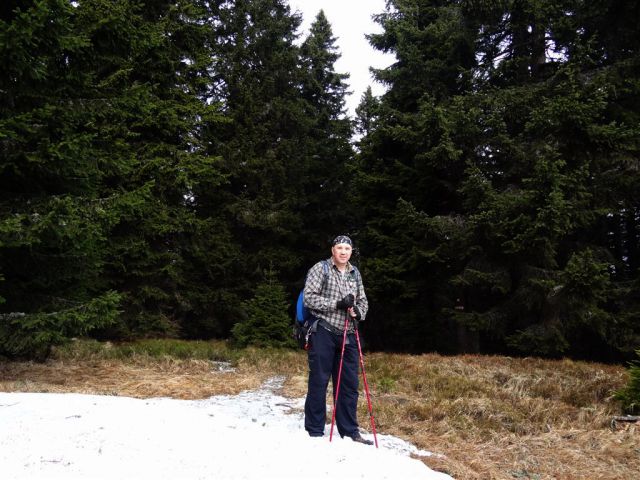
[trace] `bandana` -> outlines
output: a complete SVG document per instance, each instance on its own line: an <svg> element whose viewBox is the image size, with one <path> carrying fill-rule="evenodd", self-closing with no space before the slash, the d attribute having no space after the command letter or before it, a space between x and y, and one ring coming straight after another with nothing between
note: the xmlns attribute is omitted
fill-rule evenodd
<svg viewBox="0 0 640 480"><path fill-rule="evenodd" d="M333 246L337 245L338 244L347 244L353 247L353 244L351 239L347 236L343 235L339 235L333 240L332 245Z"/></svg>

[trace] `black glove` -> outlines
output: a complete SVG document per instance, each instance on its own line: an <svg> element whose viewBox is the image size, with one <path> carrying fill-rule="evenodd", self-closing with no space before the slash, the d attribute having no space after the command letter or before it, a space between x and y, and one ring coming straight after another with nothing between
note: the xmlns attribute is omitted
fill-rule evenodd
<svg viewBox="0 0 640 480"><path fill-rule="evenodd" d="M346 310L354 306L354 301L355 299L353 294L350 294L346 296L341 300L339 300L336 304L336 308L340 310Z"/></svg>
<svg viewBox="0 0 640 480"><path fill-rule="evenodd" d="M352 323L355 330L358 330L359 324L361 320L362 316L360 311L358 307L355 304L353 307L353 311L355 314L355 316L350 317L350 319Z"/></svg>

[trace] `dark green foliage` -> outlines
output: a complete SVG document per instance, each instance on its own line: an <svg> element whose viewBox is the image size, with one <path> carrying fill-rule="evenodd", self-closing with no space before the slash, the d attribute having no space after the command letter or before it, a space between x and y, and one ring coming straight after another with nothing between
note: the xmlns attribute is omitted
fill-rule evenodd
<svg viewBox="0 0 640 480"><path fill-rule="evenodd" d="M335 72L335 62L341 57L330 25L321 9L311 26L309 34L301 46L301 59L303 70L302 96L305 101L306 116L309 120L307 173L304 182L301 203L305 243L299 246L303 252L306 267L316 262L319 254L324 254L327 246L327 238L339 233L352 231L355 224L349 201L351 176L347 168L353 156L353 151L349 142L352 132L351 122L345 115L345 98L348 88L347 82L349 75Z"/></svg>
<svg viewBox="0 0 640 480"><path fill-rule="evenodd" d="M2 260L0 295L6 320L0 345L7 339L6 353L27 351L17 347L17 336L24 335L25 344L42 329L53 344L72 334L70 312L82 311L111 292L117 292L111 311L82 330L107 339L163 335L201 338L226 337L242 314L242 301L253 296L263 268L276 263L293 285L299 270L317 257L322 234L331 237L344 218L326 209L333 200L350 154L350 123L343 118L345 76L332 71L337 54L328 21L320 16L302 50L294 43L300 21L281 0L255 0L239 2L146 2L88 0L79 2L4 2L2 12L1 134L3 161L0 170L0 253Z"/></svg>
<svg viewBox="0 0 640 480"><path fill-rule="evenodd" d="M465 225L460 216L461 200L456 190L461 181L465 168L461 148L456 142L460 124L468 123L460 106L454 112L461 111L460 118L448 114L449 97L470 88L469 69L474 65L472 39L455 7L413 1L396 3L396 10L378 18L386 32L371 36L373 46L396 54L397 62L385 70L375 72L378 78L389 85L389 90L377 105L365 96L360 107L374 122L367 122L368 135L360 140L355 175L357 211L363 224L361 236L363 271L374 306L368 331L373 345L379 347L420 351L443 347L439 339L447 336L445 328L448 320L435 314L452 303L446 297L455 295L447 285L447 280L459 266L458 251L443 243L451 240L451 245L463 246L458 242L465 236ZM382 323L381 318L397 318L397 321Z"/></svg>
<svg viewBox="0 0 640 480"><path fill-rule="evenodd" d="M189 0L172 4L127 5L126 9L110 8L100 13L120 28L107 32L118 49L125 49L127 55L113 56L109 42L104 52L110 64L103 83L117 88L110 92L112 99L103 119L112 135L104 140L110 145L118 147L110 162L127 167L114 171L104 186L106 196L115 192L120 200L113 203L118 217L111 229L105 274L111 287L123 293L123 313L120 324L107 333L120 336L178 334L182 332L189 307L180 291L188 290L188 266L183 250L187 249L198 227L191 199L195 188L205 185L215 189L222 181L215 156L206 154L198 132L219 122L218 105L206 105L200 97L206 93L201 79L211 63L207 42L209 31L204 21L209 12ZM98 46L103 32L95 31L92 37Z"/></svg>
<svg viewBox="0 0 640 480"><path fill-rule="evenodd" d="M104 296L94 298L83 304L56 312L24 314L20 313L0 314L0 344L4 355L15 357L29 357L41 360L47 359L52 346L62 344L71 337L82 336L95 329L108 326L114 323L118 314L117 307L120 301L120 296L114 292L107 292Z"/></svg>
<svg viewBox="0 0 640 480"><path fill-rule="evenodd" d="M375 124L368 123L358 160L357 186L366 258L364 266L374 304L383 304L380 318L373 309L371 329L376 346L410 346L416 349L514 351L528 354L590 356L596 351L603 358L621 358L638 339L638 327L630 325L638 302L622 297L637 277L638 213L638 107L640 54L632 41L625 49L610 33L609 26L618 25L626 39L636 38L639 29L628 21L639 9L609 1L592 6L582 2L441 2L413 0L390 2L391 8L377 18L385 32L370 36L374 47L397 54L397 63L376 73L390 88L375 108ZM400 318L391 328L375 321L392 316Z"/></svg>
<svg viewBox="0 0 640 480"><path fill-rule="evenodd" d="M348 75L334 71L339 54L329 21L320 10L306 38L298 39L300 22L284 0L137 2L130 0L10 1L0 9L0 355L45 357L51 346L79 334L111 339L157 336L208 338L233 336L239 344L285 346L290 340L289 315L306 269L329 252L329 240L338 233L351 233L359 248L354 258L362 270L372 309L363 328L370 347L382 349L498 352L620 360L631 356L640 342L640 177L638 173L640 126L640 4L615 0L592 3L574 0L476 1L393 0L377 18L384 31L368 36L375 47L396 54L396 63L374 73L389 89L380 99L365 91L354 122L344 116ZM280 280L261 273L275 265ZM349 143L355 130L357 152Z"/></svg>
<svg viewBox="0 0 640 480"><path fill-rule="evenodd" d="M629 376L629 381L626 387L615 393L615 398L621 401L625 411L630 414L636 414L640 413L640 361L635 361L630 363ZM640 357L640 350L636 350L636 356Z"/></svg>
<svg viewBox="0 0 640 480"><path fill-rule="evenodd" d="M223 105L226 122L215 128L203 130L203 139L207 144L207 152L222 155L219 166L227 181L222 189L213 189L204 184L194 188L195 210L197 217L215 227L218 239L204 254L213 256L206 263L219 271L228 264L231 269L213 279L210 299L218 296L217 289L225 291L223 302L202 304L207 316L225 315L220 333L227 335L238 313L226 314L240 299L249 297L260 280L260 272L272 263L288 275L298 264L298 256L292 253L302 225L300 203L307 171L309 154L306 143L310 119L305 117L305 104L300 95L301 75L298 47L293 43L301 20L290 13L287 5L281 1L243 1L237 2L221 2L217 10L219 21L213 29L211 39L215 53L212 77L212 97ZM202 230L204 237L197 240L203 247L210 242L208 231ZM227 245L220 266L218 259L222 242Z"/></svg>
<svg viewBox="0 0 640 480"><path fill-rule="evenodd" d="M355 132L361 136L366 136L375 129L375 125L378 118L379 101L372 93L371 87L367 87L361 98L359 105L356 107Z"/></svg>
<svg viewBox="0 0 640 480"><path fill-rule="evenodd" d="M266 273L265 281L257 286L254 296L243 304L244 315L247 317L233 327L232 334L235 344L241 347L251 345L259 347L294 347L295 344L291 335L291 321L287 312L290 301L283 287L277 280L275 273L271 270Z"/></svg>
<svg viewBox="0 0 640 480"><path fill-rule="evenodd" d="M179 331L177 290L182 278L179 246L190 226L190 214L185 201L192 186L205 181L211 186L220 182L213 157L204 157L195 134L201 122L215 123L217 107L204 104L198 96L203 91L196 74L203 56L206 29L194 20L206 13L189 2L149 5L91 0L80 2L38 2L7 12L2 28L3 77L2 82L3 107L0 128L3 144L3 162L0 170L2 255L4 311L24 316L30 328L20 329L18 323L6 324L9 351L16 352L14 335L35 335L37 328L54 330L43 337L54 343L74 330L64 328L76 311L92 311L91 304L115 289L120 305L110 300L111 313L105 310L92 326L113 336ZM39 318L29 323L30 314Z"/></svg>
<svg viewBox="0 0 640 480"><path fill-rule="evenodd" d="M333 64L338 57L329 25L323 15L319 15L309 36L299 48L295 43L299 20L282 1L221 2L218 12L220 23L212 32L215 55L212 95L224 106L226 123L215 129L204 129L203 138L214 151L222 155L220 166L226 181L222 188L212 189L205 184L194 189L196 216L207 224L197 239L196 255L199 261L192 270L202 282L194 281L188 290L191 306L197 309L194 322L206 322L213 334L227 336L239 315L237 307L242 299L250 298L261 279L260 272L272 264L277 266L287 290L292 292L306 269L328 250L327 243L336 230L345 228L344 195L337 194L343 186L344 168L351 155L349 122L342 118L345 91L344 76L334 72Z"/></svg>
<svg viewBox="0 0 640 480"><path fill-rule="evenodd" d="M87 97L92 73L77 61L90 47L85 31L75 25L76 9L67 1L39 2L10 2L4 4L0 21L0 138L2 153L0 168L0 259L3 281L0 285L0 296L5 300L0 318L0 354L45 356L50 344L60 343L66 336L81 334L114 321L120 297L105 286L100 274L109 230L113 217L109 209L110 199L101 197L99 185L103 178L103 151L91 148L100 142L94 126L100 107L93 96Z"/></svg>

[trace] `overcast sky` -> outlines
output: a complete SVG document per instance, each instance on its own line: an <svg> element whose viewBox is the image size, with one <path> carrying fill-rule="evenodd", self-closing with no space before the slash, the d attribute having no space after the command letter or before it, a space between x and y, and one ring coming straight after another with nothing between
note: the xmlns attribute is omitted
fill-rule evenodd
<svg viewBox="0 0 640 480"><path fill-rule="evenodd" d="M307 35L309 26L315 18L318 12L322 9L331 25L333 33L337 40L337 45L342 56L336 63L336 72L351 74L348 82L353 93L347 98L348 113L353 116L362 95L368 86L372 87L373 95L379 95L384 92L384 87L373 80L369 71L369 67L381 68L387 66L393 62L393 56L385 54L373 49L365 38L365 34L381 32L381 27L372 20L371 15L384 12L385 0L289 0L292 11L299 11L304 17L302 27L303 37Z"/></svg>

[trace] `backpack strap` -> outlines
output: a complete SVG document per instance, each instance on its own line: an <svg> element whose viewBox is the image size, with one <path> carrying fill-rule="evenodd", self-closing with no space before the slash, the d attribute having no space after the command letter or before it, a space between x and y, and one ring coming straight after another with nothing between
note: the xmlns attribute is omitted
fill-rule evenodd
<svg viewBox="0 0 640 480"><path fill-rule="evenodd" d="M357 290L358 291L361 284L361 275L358 269L355 265L352 265L354 270L356 282Z"/></svg>
<svg viewBox="0 0 640 480"><path fill-rule="evenodd" d="M328 260L324 260L322 261L323 267L324 278L323 281L322 288L323 290L328 280L329 274L329 262ZM309 272L308 270L306 277L308 277ZM306 278L305 281L306 283Z"/></svg>
<svg viewBox="0 0 640 480"><path fill-rule="evenodd" d="M322 287L322 289L323 291L328 281L329 273L329 260L324 260L323 263L324 281Z"/></svg>

